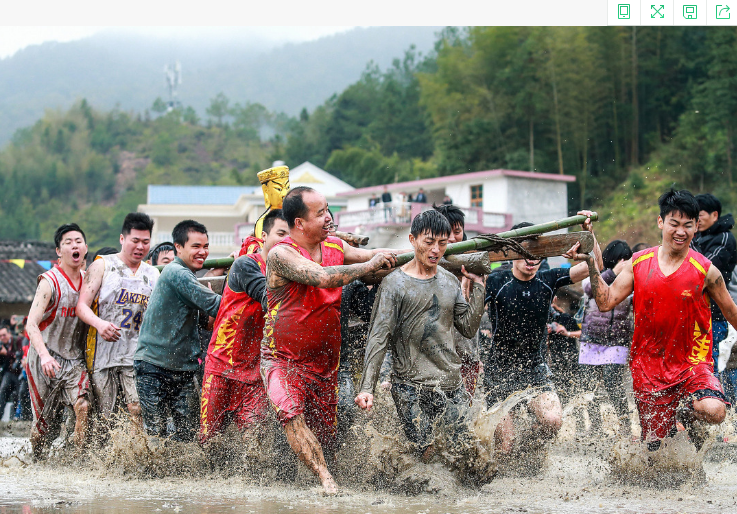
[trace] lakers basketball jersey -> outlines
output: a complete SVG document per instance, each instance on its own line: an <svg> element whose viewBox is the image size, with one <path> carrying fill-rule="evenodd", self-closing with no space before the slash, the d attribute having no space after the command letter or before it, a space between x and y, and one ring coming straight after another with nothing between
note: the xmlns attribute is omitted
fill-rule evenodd
<svg viewBox="0 0 737 514"><path fill-rule="evenodd" d="M117 366L133 366L133 356L137 347L139 332L150 295L159 276L158 270L145 262L141 262L135 274L116 254L97 257L104 260L105 268L99 292L92 305L92 309L99 318L120 327L120 338L116 341L105 341L94 327L89 327L87 336L86 353L87 366L89 370L96 371Z"/></svg>

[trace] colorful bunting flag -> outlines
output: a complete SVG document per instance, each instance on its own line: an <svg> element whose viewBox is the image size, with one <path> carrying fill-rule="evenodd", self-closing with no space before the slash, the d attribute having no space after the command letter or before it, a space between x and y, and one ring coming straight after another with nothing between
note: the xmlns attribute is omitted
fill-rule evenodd
<svg viewBox="0 0 737 514"><path fill-rule="evenodd" d="M13 263L20 267L22 269L24 268L25 264L25 260L23 259L10 259L9 262Z"/></svg>

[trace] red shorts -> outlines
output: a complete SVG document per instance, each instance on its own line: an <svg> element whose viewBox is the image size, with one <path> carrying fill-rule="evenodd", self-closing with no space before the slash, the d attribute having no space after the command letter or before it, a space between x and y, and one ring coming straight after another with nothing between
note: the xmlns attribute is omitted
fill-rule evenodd
<svg viewBox="0 0 737 514"><path fill-rule="evenodd" d="M727 403L719 380L714 376L711 366L704 364L700 364L692 369L686 380L668 388L657 392L645 392L635 391L636 402L639 414L643 440L652 441L674 435L676 431L676 410L685 402L685 407L691 407L694 400L700 400L706 398L715 398Z"/></svg>
<svg viewBox="0 0 737 514"><path fill-rule="evenodd" d="M268 404L265 390L262 382L252 383L246 383L230 379L206 371L203 381L201 397L200 430L197 439L202 444L223 431L233 419L242 433L257 423L261 423L267 418Z"/></svg>
<svg viewBox="0 0 737 514"><path fill-rule="evenodd" d="M307 425L313 432L323 446L332 448L335 443L337 420L338 388L337 374L327 377L318 375L284 361L275 359L266 359L262 357L261 370L269 400L275 409L279 420L284 425L295 416L304 415Z"/></svg>
<svg viewBox="0 0 737 514"><path fill-rule="evenodd" d="M480 368L480 362L462 362L460 371L461 373L465 388L469 395L473 398L476 386Z"/></svg>

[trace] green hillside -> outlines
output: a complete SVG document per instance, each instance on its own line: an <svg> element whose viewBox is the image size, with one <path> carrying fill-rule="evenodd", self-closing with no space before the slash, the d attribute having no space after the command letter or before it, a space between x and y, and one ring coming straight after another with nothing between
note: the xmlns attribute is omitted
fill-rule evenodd
<svg viewBox="0 0 737 514"><path fill-rule="evenodd" d="M166 114L160 99L145 111L97 110L83 100L67 111L50 111L31 127L18 131L0 156L0 238L47 239L61 221L79 221L89 233L92 246L115 243L123 215L144 201L147 184L255 184L255 173L279 158L292 167L308 160L356 186L498 168L572 174L578 178L569 188L569 208L574 212L582 206L599 210L604 218L599 229L603 239L621 236L632 242L657 242L655 201L660 193L672 185L716 193L731 210L737 199L732 191L737 91L737 29L696 27L588 27L584 28L508 27L480 27L465 29L447 29L438 35L434 52L424 56L411 47L388 67L369 63L360 79L315 108L292 117L255 103L238 103L223 94L211 97L203 115L190 107Z"/></svg>
<svg viewBox="0 0 737 514"><path fill-rule="evenodd" d="M233 29L221 38L158 38L136 34L103 32L78 41L31 46L6 59L0 59L0 133L0 147L6 143L16 129L32 124L49 108L66 110L83 97L98 109L109 110L115 108L143 112L155 98L166 94L163 66L179 61L182 67L182 83L179 89L179 99L203 116L211 98L221 91L237 102L259 103L270 109L297 115L302 108L313 109L334 93L338 93L359 77L367 62L372 61L387 67L397 55L412 44L424 52L431 51L437 27L369 27L355 29L307 42L286 44L276 47L254 39L247 31L238 37Z"/></svg>

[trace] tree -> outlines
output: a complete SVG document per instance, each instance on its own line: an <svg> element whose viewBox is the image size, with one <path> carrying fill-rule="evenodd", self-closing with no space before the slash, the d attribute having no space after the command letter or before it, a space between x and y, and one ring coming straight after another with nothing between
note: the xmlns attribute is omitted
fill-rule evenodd
<svg viewBox="0 0 737 514"><path fill-rule="evenodd" d="M167 104L160 98L162 97L157 97L153 103L152 108L151 106L151 111L155 112L159 114L162 114L166 112L168 108Z"/></svg>
<svg viewBox="0 0 737 514"><path fill-rule="evenodd" d="M230 114L229 107L230 100L221 92L214 98L210 100L210 106L205 110L209 117L216 119L216 126L223 126L223 119Z"/></svg>
<svg viewBox="0 0 737 514"><path fill-rule="evenodd" d="M183 121L191 125L198 125L200 120L194 108L188 105L184 110L182 117Z"/></svg>

